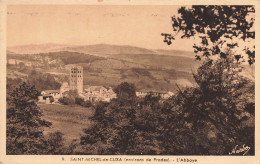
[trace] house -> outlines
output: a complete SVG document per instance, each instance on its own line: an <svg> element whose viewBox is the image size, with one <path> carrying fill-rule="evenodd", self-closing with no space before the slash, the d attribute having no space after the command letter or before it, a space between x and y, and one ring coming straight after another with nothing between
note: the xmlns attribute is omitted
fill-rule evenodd
<svg viewBox="0 0 260 164"><path fill-rule="evenodd" d="M50 98L53 96L50 94L43 94L45 95L38 96L38 102L42 102L48 104L50 104Z"/></svg>
<svg viewBox="0 0 260 164"><path fill-rule="evenodd" d="M8 58L7 63L13 65L18 64L22 62L23 62L23 61L16 59L9 59Z"/></svg>
<svg viewBox="0 0 260 164"><path fill-rule="evenodd" d="M137 91L136 94L137 97L145 97L145 96L150 94L151 95L155 96L159 96L163 99L167 99L172 96L174 95L174 93L169 91L168 92L164 91L166 92L162 91L148 91L144 90L142 91Z"/></svg>
<svg viewBox="0 0 260 164"><path fill-rule="evenodd" d="M50 101L51 96L52 97L54 98L54 102L57 102L60 97L61 99L61 95L59 90L46 90L41 92L41 96L39 98L39 102L44 102L44 100L46 104L48 101Z"/></svg>
<svg viewBox="0 0 260 164"><path fill-rule="evenodd" d="M58 90L44 90L46 91L42 91L41 94L44 95L50 95L55 99L60 98L60 91Z"/></svg>
<svg viewBox="0 0 260 164"><path fill-rule="evenodd" d="M117 97L116 93L115 93L111 87L110 87L103 96L104 101L109 102L113 99Z"/></svg>
<svg viewBox="0 0 260 164"><path fill-rule="evenodd" d="M172 92L157 92L159 96L163 99L167 99L174 95L174 93Z"/></svg>
<svg viewBox="0 0 260 164"><path fill-rule="evenodd" d="M26 66L30 67L31 65L32 67L32 63L28 61L15 59L8 59L7 62L7 64L14 65L22 63Z"/></svg>
<svg viewBox="0 0 260 164"><path fill-rule="evenodd" d="M30 62L25 62L25 66L31 67L32 65L32 63Z"/></svg>
<svg viewBox="0 0 260 164"><path fill-rule="evenodd" d="M100 96L107 92L107 89L101 86L91 86L84 90L85 92L96 96Z"/></svg>
<svg viewBox="0 0 260 164"><path fill-rule="evenodd" d="M137 97L144 97L150 92L142 91L137 91L136 94Z"/></svg>
<svg viewBox="0 0 260 164"><path fill-rule="evenodd" d="M106 89L105 87L101 86L86 86L86 89L84 89L85 94L85 98L83 99L88 100L93 102L96 101L104 101L108 102L112 100L110 99L116 98L116 95L112 89L113 88Z"/></svg>

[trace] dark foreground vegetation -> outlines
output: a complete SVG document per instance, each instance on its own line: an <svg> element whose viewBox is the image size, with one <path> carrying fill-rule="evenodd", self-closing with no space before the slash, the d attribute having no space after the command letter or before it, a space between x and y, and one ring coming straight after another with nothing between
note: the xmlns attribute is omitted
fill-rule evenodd
<svg viewBox="0 0 260 164"><path fill-rule="evenodd" d="M248 80L238 75L239 65L230 59L216 61L208 60L202 65L194 75L197 86L181 90L174 96L164 102L160 101L160 98L149 95L143 99L139 99L134 96L130 90L125 90L121 87L121 96L109 103L102 103L97 106L95 114L91 119L96 123L92 128L84 130L85 134L80 138L80 146L74 151L78 154L143 154L200 155L219 155L228 154L237 145L241 146L244 144L252 148L249 153L254 155L254 123L249 124L250 120L254 120L254 82Z"/></svg>

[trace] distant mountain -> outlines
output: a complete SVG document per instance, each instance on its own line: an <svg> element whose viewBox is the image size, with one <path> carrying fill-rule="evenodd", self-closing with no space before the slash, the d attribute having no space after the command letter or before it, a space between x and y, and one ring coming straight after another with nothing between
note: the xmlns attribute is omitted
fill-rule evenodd
<svg viewBox="0 0 260 164"><path fill-rule="evenodd" d="M120 54L134 55L139 54L155 54L160 55L177 56L181 56L193 58L195 56L193 52L176 50L161 50L163 49L154 50L143 48L133 46L125 45L116 45L102 44L90 45L74 46L70 45L58 44L49 43L47 44L37 44L25 45L9 47L6 49L10 52L8 53L25 54L35 54L53 52L58 52L62 51L75 52L87 54L104 57L112 57L117 56Z"/></svg>
<svg viewBox="0 0 260 164"><path fill-rule="evenodd" d="M7 54L15 55L15 53L11 51L7 50Z"/></svg>
<svg viewBox="0 0 260 164"><path fill-rule="evenodd" d="M56 50L59 51L70 51L83 53L90 54L98 56L107 57L112 57L113 55L124 54L130 55L143 54L155 54L159 55L178 56L182 56L187 57L194 58L195 54L194 53L189 51L173 50L166 50L160 49L154 50L143 48L133 46L125 45L116 45L102 44L98 44L96 45L76 46L71 47L67 47L59 49Z"/></svg>
<svg viewBox="0 0 260 164"><path fill-rule="evenodd" d="M25 45L17 46L7 47L7 50L10 54L10 52L18 54L31 54L46 53L56 51L58 49L60 49L68 46L69 45L60 44L48 43L46 44L35 44Z"/></svg>
<svg viewBox="0 0 260 164"><path fill-rule="evenodd" d="M94 45L79 46L65 47L58 50L60 51L70 51L83 53L88 54L105 57L109 57L114 54L151 54L156 53L155 51L143 48L131 46L125 45L117 45L101 44L98 44Z"/></svg>
<svg viewBox="0 0 260 164"><path fill-rule="evenodd" d="M157 54L161 55L176 56L181 56L186 57L193 58L195 57L195 53L191 51L174 50L168 50L158 49L156 50L155 50Z"/></svg>
<svg viewBox="0 0 260 164"><path fill-rule="evenodd" d="M107 56L110 54L147 54L156 53L155 51L143 48L125 45L121 46L121 45L98 44L94 45L74 46L70 45L58 44L49 43L47 44L37 44L25 45L8 47L7 50L14 53L21 54L34 54L43 53L54 52L63 51L76 52L94 55L99 56Z"/></svg>

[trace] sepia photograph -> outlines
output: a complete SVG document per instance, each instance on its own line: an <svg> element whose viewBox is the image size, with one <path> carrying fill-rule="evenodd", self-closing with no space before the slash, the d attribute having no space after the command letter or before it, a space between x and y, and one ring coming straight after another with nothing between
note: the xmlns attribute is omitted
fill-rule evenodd
<svg viewBox="0 0 260 164"><path fill-rule="evenodd" d="M153 162L174 162L170 159L155 159L159 156L218 156L255 156L256 149L255 116L255 53L256 5L80 5L74 4L64 5L14 4L6 6L6 58L5 62L6 72L6 94L6 102L5 143L6 155L76 155L126 155L131 162L138 161L131 157L154 156ZM190 159L176 158L175 162L195 162ZM81 161L80 158L67 158L71 161ZM128 161L118 157L118 161Z"/></svg>

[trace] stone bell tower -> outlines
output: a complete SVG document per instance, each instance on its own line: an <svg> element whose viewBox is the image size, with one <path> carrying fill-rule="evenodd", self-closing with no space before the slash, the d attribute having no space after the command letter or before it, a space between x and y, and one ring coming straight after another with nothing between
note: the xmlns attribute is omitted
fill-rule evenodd
<svg viewBox="0 0 260 164"><path fill-rule="evenodd" d="M83 67L81 66L72 66L70 70L70 79L69 83L70 81L69 85L71 90L76 90L79 92L77 93L82 93L83 91Z"/></svg>

